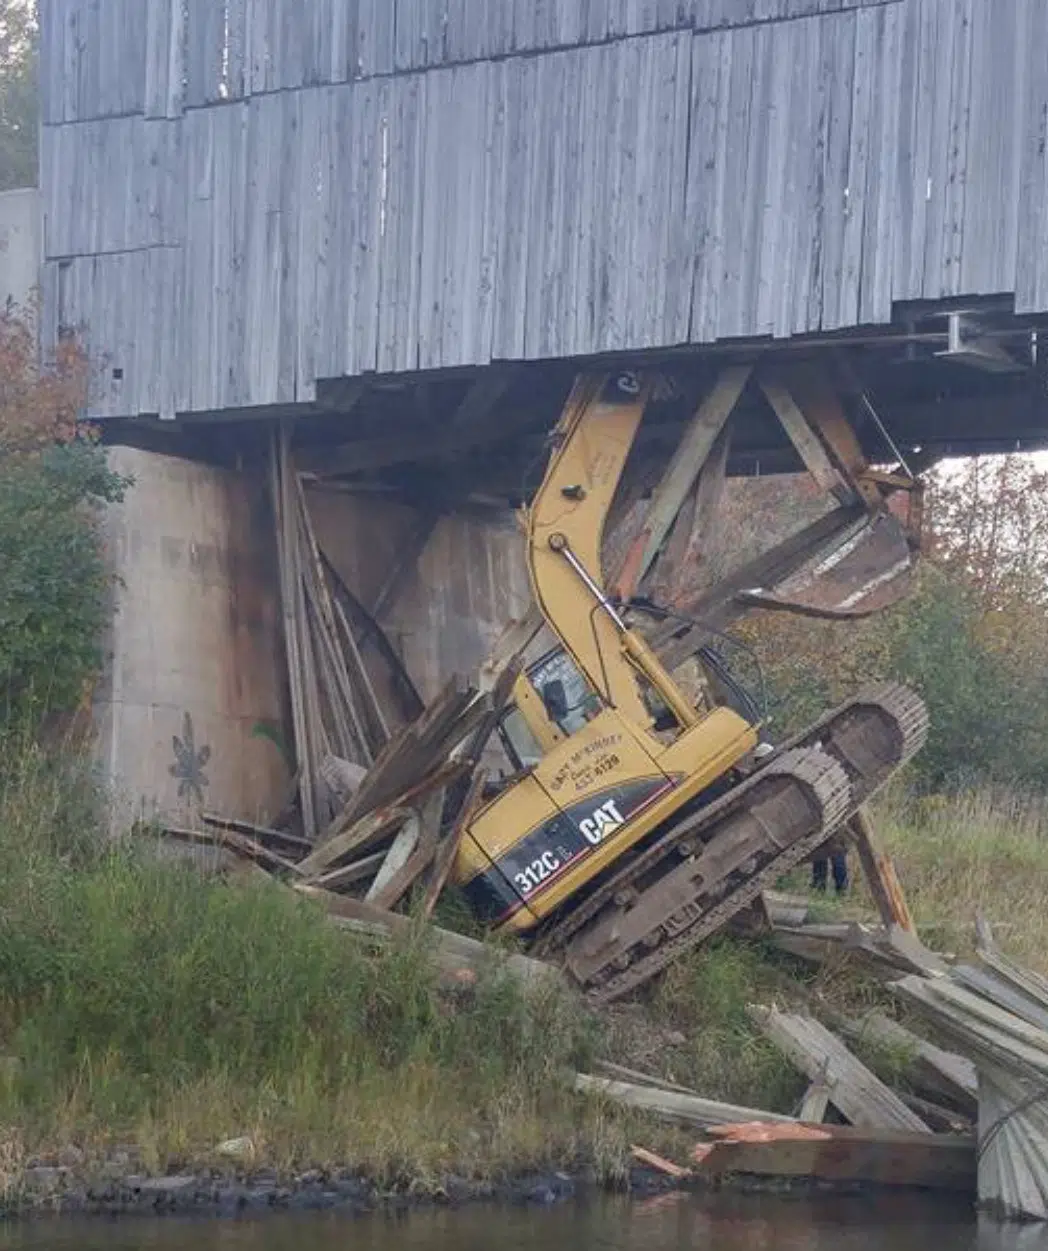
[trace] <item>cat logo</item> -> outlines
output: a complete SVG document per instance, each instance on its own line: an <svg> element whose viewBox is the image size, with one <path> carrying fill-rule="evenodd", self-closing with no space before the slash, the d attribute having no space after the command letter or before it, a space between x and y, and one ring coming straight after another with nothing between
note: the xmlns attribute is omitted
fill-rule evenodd
<svg viewBox="0 0 1048 1251"><path fill-rule="evenodd" d="M590 817L579 820L579 829L587 841L594 846L598 846L612 833L625 823L625 819L619 810L615 801L611 800L598 807Z"/></svg>

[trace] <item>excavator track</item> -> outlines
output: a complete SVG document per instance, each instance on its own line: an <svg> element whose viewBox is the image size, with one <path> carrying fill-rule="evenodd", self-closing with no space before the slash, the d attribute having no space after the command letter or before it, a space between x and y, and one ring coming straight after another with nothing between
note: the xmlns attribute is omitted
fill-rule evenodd
<svg viewBox="0 0 1048 1251"><path fill-rule="evenodd" d="M717 801L677 822L600 887L586 901L548 929L540 941L542 952L561 951L569 970L596 1000L608 1001L628 993L720 928L781 876L816 851L923 744L928 727L926 707L915 693L898 684L882 684L845 703L782 747L760 769Z"/></svg>

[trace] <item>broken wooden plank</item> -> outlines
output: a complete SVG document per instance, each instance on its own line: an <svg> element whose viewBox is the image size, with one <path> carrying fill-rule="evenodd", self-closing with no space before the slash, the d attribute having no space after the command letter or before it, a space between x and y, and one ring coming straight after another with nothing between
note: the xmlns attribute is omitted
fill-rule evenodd
<svg viewBox="0 0 1048 1251"><path fill-rule="evenodd" d="M872 1011L859 1021L847 1022L844 1027L850 1037L870 1040L879 1045L906 1054L911 1060L914 1078L921 1088L955 1100L968 1111L974 1113L977 1107L978 1083L976 1068L969 1059L928 1041L881 1012Z"/></svg>
<svg viewBox="0 0 1048 1251"><path fill-rule="evenodd" d="M161 833L175 840L201 846L210 846L227 850L260 866L271 873L287 874L292 877L300 875L297 865L242 834L229 830L215 829L205 831L165 824L161 828Z"/></svg>
<svg viewBox="0 0 1048 1251"><path fill-rule="evenodd" d="M830 1090L823 1075L810 1084L803 1098L798 1116L802 1122L814 1124L818 1124L824 1121L827 1113L830 1101Z"/></svg>
<svg viewBox="0 0 1048 1251"><path fill-rule="evenodd" d="M633 1084L699 1097L699 1092L690 1087L613 1062L605 1060L596 1060L593 1067L603 1076Z"/></svg>
<svg viewBox="0 0 1048 1251"><path fill-rule="evenodd" d="M422 904L422 915L428 919L431 915L450 875L465 833L482 802L483 791L487 778L487 770L480 768L475 771L459 812L448 834L436 850L433 868Z"/></svg>
<svg viewBox="0 0 1048 1251"><path fill-rule="evenodd" d="M319 888L331 891L337 891L355 883L375 876L386 858L387 850L381 850L331 870L311 880Z"/></svg>
<svg viewBox="0 0 1048 1251"><path fill-rule="evenodd" d="M853 835L866 882L885 926L897 925L916 938L917 930L892 863L881 847L867 809L861 807L850 821L849 827Z"/></svg>
<svg viewBox="0 0 1048 1251"><path fill-rule="evenodd" d="M719 377L712 392L702 401L688 430L678 446L663 477L649 503L644 523L628 552L614 584L616 594L624 600L632 598L645 575L653 564L687 496L700 473L717 438L738 401L752 371L751 365L727 367Z"/></svg>
<svg viewBox="0 0 1048 1251"><path fill-rule="evenodd" d="M444 970L453 972L466 968L477 973L492 965L505 970L523 984L540 987L565 986L563 976L558 968L524 955L502 952L477 940L436 927L426 925L425 932L431 941L434 960ZM388 941L392 936L410 933L416 923L411 918L393 913L349 896L336 894L305 884L296 884L294 889L303 896L312 900L345 927L378 941Z"/></svg>
<svg viewBox="0 0 1048 1251"><path fill-rule="evenodd" d="M418 812L412 811L408 819L404 821L396 835L380 870L365 897L368 902L372 902L381 907L389 908L393 904L378 898L408 862L418 846L421 834L421 822Z"/></svg>
<svg viewBox="0 0 1048 1251"><path fill-rule="evenodd" d="M410 808L394 806L372 812L351 826L340 835L317 848L298 866L300 874L307 881L314 880L325 870L354 852L363 850L382 837L400 828L413 814Z"/></svg>
<svg viewBox="0 0 1048 1251"><path fill-rule="evenodd" d="M389 873L388 864L384 866L368 894L367 898L379 906L390 909L394 908L431 864L437 849L446 795L445 789L439 789L429 796L419 814L419 829L418 838L411 853L404 862Z"/></svg>
<svg viewBox="0 0 1048 1251"><path fill-rule="evenodd" d="M287 852L305 854L312 850L313 844L308 840L298 835L286 831L258 825L249 822L204 812L200 817L205 825L218 829L243 834L260 843L276 843L282 845Z"/></svg>
<svg viewBox="0 0 1048 1251"><path fill-rule="evenodd" d="M974 1195L976 1184L976 1147L974 1137L863 1130L848 1127L819 1126L820 1137L774 1138L769 1141L733 1141L725 1138L698 1152L694 1172L711 1180L731 1175L742 1175L917 1188Z"/></svg>
<svg viewBox="0 0 1048 1251"><path fill-rule="evenodd" d="M676 1180L684 1180L691 1175L690 1170L682 1167L644 1148L634 1145L631 1148L631 1155L639 1163L655 1171L659 1172Z"/></svg>
<svg viewBox="0 0 1048 1251"><path fill-rule="evenodd" d="M859 1128L916 1131L927 1131L928 1127L905 1103L852 1054L847 1047L819 1022L811 1017L781 1012L774 1008L750 1008L751 1019L797 1068L813 1081L824 1079L829 1088L831 1102L851 1124Z"/></svg>
<svg viewBox="0 0 1048 1251"><path fill-rule="evenodd" d="M508 623L501 633L480 671L478 686L480 693L491 691L507 668L518 656L522 656L545 624L545 619L537 607L532 604L523 618Z"/></svg>
<svg viewBox="0 0 1048 1251"><path fill-rule="evenodd" d="M710 1126L732 1124L746 1121L791 1122L793 1118L697 1097L659 1088L645 1086L579 1073L575 1077L574 1087L576 1091L608 1099L689 1126L705 1128Z"/></svg>

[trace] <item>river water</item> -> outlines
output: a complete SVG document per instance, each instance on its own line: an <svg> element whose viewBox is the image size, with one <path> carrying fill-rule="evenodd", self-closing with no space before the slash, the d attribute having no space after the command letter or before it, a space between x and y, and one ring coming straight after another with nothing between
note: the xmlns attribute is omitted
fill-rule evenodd
<svg viewBox="0 0 1048 1251"><path fill-rule="evenodd" d="M12 1224L0 1230L0 1251L312 1251L675 1251L700 1247L716 1251L1048 1251L1048 1230L977 1221L964 1209L905 1198L808 1202L795 1199L726 1197L695 1199L673 1194L639 1202L599 1200L545 1210L482 1208L419 1211L402 1217L270 1217L256 1222L105 1220Z"/></svg>

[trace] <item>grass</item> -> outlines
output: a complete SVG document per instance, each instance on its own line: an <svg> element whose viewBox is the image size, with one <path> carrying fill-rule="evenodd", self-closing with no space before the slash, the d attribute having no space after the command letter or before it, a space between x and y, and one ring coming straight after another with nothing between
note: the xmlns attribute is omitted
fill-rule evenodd
<svg viewBox="0 0 1048 1251"><path fill-rule="evenodd" d="M970 951L976 915L980 914L990 921L1002 946L1016 958L1042 973L1048 973L1048 911L1044 906L1044 887L1048 877L1048 798L1003 788L985 788L951 796L910 797L902 793L891 794L878 808L878 823L887 849L892 856L918 926L929 945L949 953Z"/></svg>
<svg viewBox="0 0 1048 1251"><path fill-rule="evenodd" d="M32 749L16 753L0 793L0 1124L9 1126L12 1159L58 1152L71 1145L98 1161L117 1144L130 1144L144 1167L157 1172L214 1164L216 1145L235 1137L251 1138L253 1163L283 1170L351 1166L386 1186L433 1185L450 1170L482 1180L525 1169L594 1161L606 1176L621 1172L627 1160L631 1120L569 1093L565 1075L588 1065L598 1040L596 1022L563 991L524 990L493 963L473 985L451 992L434 981L422 931L377 952L331 926L315 907L274 882L216 879L185 863L164 862L147 845L106 842L91 778Z"/></svg>

